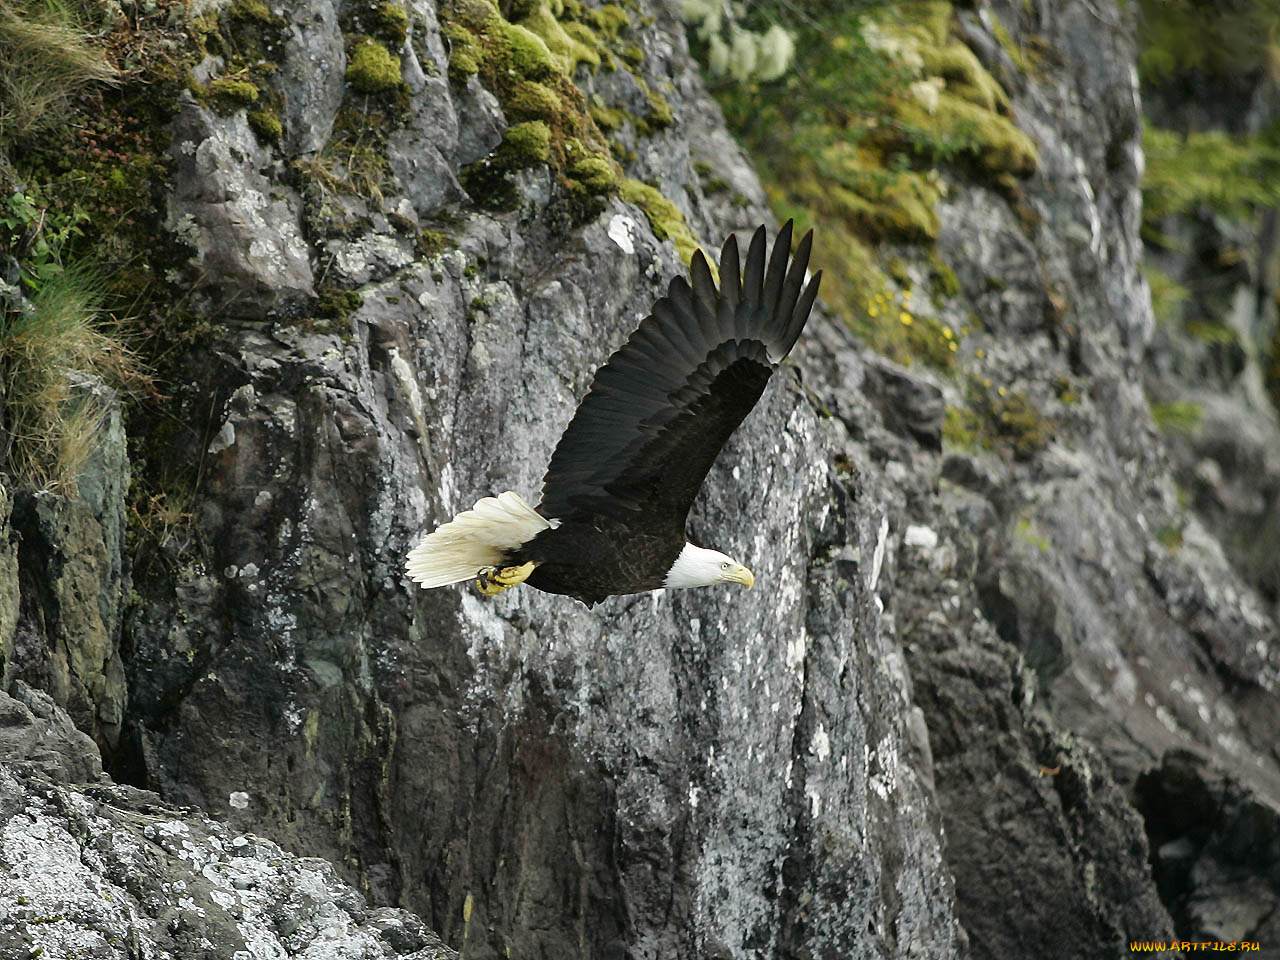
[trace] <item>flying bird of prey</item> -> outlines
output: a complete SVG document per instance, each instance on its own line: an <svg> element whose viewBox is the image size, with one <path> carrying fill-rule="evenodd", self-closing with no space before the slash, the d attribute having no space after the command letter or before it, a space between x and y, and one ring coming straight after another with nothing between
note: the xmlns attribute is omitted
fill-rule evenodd
<svg viewBox="0 0 1280 960"><path fill-rule="evenodd" d="M591 606L611 595L730 582L753 586L753 573L726 554L689 543L685 530L687 514L722 446L760 398L772 373L800 336L818 291L821 271L805 284L813 231L804 235L788 268L793 227L790 221L780 230L766 266L765 227L755 230L741 273L736 237L729 236L722 249L718 290L701 249L691 259L690 282L677 276L625 344L601 368L556 447L544 478L541 502L535 510L514 491L483 499L425 537L407 556L407 575L426 588L473 580L480 591L491 596L523 582L547 592L571 596Z"/></svg>

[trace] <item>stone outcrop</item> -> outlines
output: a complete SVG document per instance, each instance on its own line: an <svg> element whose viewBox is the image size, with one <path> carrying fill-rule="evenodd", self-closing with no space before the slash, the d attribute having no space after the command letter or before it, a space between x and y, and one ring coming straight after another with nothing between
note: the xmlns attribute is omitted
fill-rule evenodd
<svg viewBox="0 0 1280 960"><path fill-rule="evenodd" d="M331 863L287 854L271 841L234 832L191 809L168 806L157 795L102 778L97 747L48 696L15 681L15 698L0 693L0 746L6 761L0 770L0 948L5 957L142 957L164 960L294 956L309 958L358 957L370 960L452 960L457 957L416 917L396 908L368 908L362 896L341 881Z"/></svg>

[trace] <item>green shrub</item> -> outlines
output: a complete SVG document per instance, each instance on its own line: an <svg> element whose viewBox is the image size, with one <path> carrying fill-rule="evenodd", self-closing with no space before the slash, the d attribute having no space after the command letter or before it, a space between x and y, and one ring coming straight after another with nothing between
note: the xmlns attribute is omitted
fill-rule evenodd
<svg viewBox="0 0 1280 960"><path fill-rule="evenodd" d="M1248 219L1256 210L1280 204L1280 149L1259 137L1235 137L1223 131L1192 132L1187 134L1145 125L1143 135L1146 168L1142 186L1144 240L1165 244L1158 232L1158 224L1165 217L1205 209L1231 219Z"/></svg>

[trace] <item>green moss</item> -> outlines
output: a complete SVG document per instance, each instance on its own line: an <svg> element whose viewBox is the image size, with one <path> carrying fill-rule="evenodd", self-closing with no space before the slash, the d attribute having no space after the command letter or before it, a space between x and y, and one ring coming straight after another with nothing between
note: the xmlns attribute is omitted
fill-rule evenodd
<svg viewBox="0 0 1280 960"><path fill-rule="evenodd" d="M944 440L952 446L971 451L982 449L1006 450L1019 460L1031 459L1048 446L1056 433L1056 423L1040 413L1027 395L1021 392L1008 391L971 381L967 390L968 406L963 408L947 407L943 429Z"/></svg>
<svg viewBox="0 0 1280 960"><path fill-rule="evenodd" d="M670 239L682 259L688 264L699 246L678 208L657 189L634 179L627 178L622 181L620 193L623 199L635 205L645 214L656 237L660 240Z"/></svg>
<svg viewBox="0 0 1280 960"><path fill-rule="evenodd" d="M1062 375L1057 378L1056 387L1056 394L1059 401L1067 406L1077 406L1080 402L1080 396L1075 386L1069 377Z"/></svg>
<svg viewBox="0 0 1280 960"><path fill-rule="evenodd" d="M633 125L638 136L649 137L674 124L674 117L669 103L661 93L651 90L643 79L637 78L637 82L645 94L648 105L648 110L642 118L633 118Z"/></svg>
<svg viewBox="0 0 1280 960"><path fill-rule="evenodd" d="M477 74L480 68L479 63L475 58L464 51L455 50L450 58L448 68L450 78L454 83L463 84L469 77Z"/></svg>
<svg viewBox="0 0 1280 960"><path fill-rule="evenodd" d="M624 110L607 107L598 95L593 95L588 105L589 115L601 130L608 133L621 129L628 119L628 115Z"/></svg>
<svg viewBox="0 0 1280 960"><path fill-rule="evenodd" d="M537 36L549 52L556 68L564 75L572 77L579 65L599 66L600 58L594 46L577 36L571 35L545 5L541 5L528 15L522 18L518 28Z"/></svg>
<svg viewBox="0 0 1280 960"><path fill-rule="evenodd" d="M946 82L946 89L956 96L972 103L987 111L1008 114L1010 107L1008 97L1000 85L981 64L974 53L962 43L954 42L939 46L921 45L919 49L926 75L942 77Z"/></svg>
<svg viewBox="0 0 1280 960"><path fill-rule="evenodd" d="M444 233L424 228L421 232L417 250L418 254L425 258L431 258L437 256L453 245L449 237Z"/></svg>
<svg viewBox="0 0 1280 960"><path fill-rule="evenodd" d="M568 22L561 25L568 36L593 50L599 39L591 27L583 23ZM597 59L600 53L596 52Z"/></svg>
<svg viewBox="0 0 1280 960"><path fill-rule="evenodd" d="M885 171L877 154L847 143L834 143L824 148L815 156L797 157L797 168L789 172L792 199L827 216L844 222L859 234L870 238L912 242L930 242L936 238L941 225L935 208L941 192L937 182L910 171Z"/></svg>
<svg viewBox="0 0 1280 960"><path fill-rule="evenodd" d="M539 82L528 80L521 80L516 86L504 103L504 111L510 119L518 121L540 119L547 121L554 120L563 109L561 98L554 90Z"/></svg>
<svg viewBox="0 0 1280 960"><path fill-rule="evenodd" d="M273 24L277 22L264 0L237 0L228 8L228 14L234 18L249 21L255 21L262 24Z"/></svg>
<svg viewBox="0 0 1280 960"><path fill-rule="evenodd" d="M617 13L595 11L580 3L527 0L503 3L509 22L486 0L444 0L440 7L442 29L453 45L453 58L462 66L449 72L454 80L466 79L473 67L486 86L496 95L508 119L517 122L500 149L463 173L468 190L493 209L512 209L518 202L511 171L545 161L550 166L559 188L552 196L547 222L556 228L571 228L600 211L600 197L616 190L618 173L607 155L611 147L600 128L618 129L629 119L624 111L612 110L597 98L589 105L571 77L582 65L595 66L626 20ZM517 129L528 123L541 123L536 141L527 141L530 131Z"/></svg>
<svg viewBox="0 0 1280 960"><path fill-rule="evenodd" d="M1021 392L1011 392L1001 397L998 393L989 399L988 406L991 416L992 426L997 437L1011 449L1017 459L1030 459L1045 448L1052 439L1055 431L1054 424L1040 413L1027 395Z"/></svg>
<svg viewBox="0 0 1280 960"><path fill-rule="evenodd" d="M401 80L401 68L399 60L379 42L367 39L359 42L352 51L346 71L346 80L359 92L369 94L381 93L399 87Z"/></svg>
<svg viewBox="0 0 1280 960"><path fill-rule="evenodd" d="M1171 553L1176 553L1183 544L1186 520L1179 522L1170 523L1161 527L1156 534L1156 540Z"/></svg>
<svg viewBox="0 0 1280 960"><path fill-rule="evenodd" d="M345 321L357 310L363 305L363 299L359 294L353 291L332 287L318 287L317 292L316 312L320 316L329 320Z"/></svg>
<svg viewBox="0 0 1280 960"><path fill-rule="evenodd" d="M928 259L930 267L930 278L934 291L943 298L950 299L958 296L961 291L960 283L954 270L935 253L931 253Z"/></svg>
<svg viewBox="0 0 1280 960"><path fill-rule="evenodd" d="M621 180L614 164L609 157L598 154L589 154L570 162L567 171L570 177L582 185L592 195L604 195L616 191Z"/></svg>
<svg viewBox="0 0 1280 960"><path fill-rule="evenodd" d="M539 80L548 78L559 69L560 64L553 56L548 46L541 36L522 25L503 24L503 33L507 49L494 51L499 58L509 60L509 69L519 76Z"/></svg>
<svg viewBox="0 0 1280 960"><path fill-rule="evenodd" d="M1036 76L1043 72L1043 56L1041 52L1044 41L1037 37L1031 37L1025 47L1014 40L1000 19L992 11L992 32L997 42L1009 57L1018 71L1027 76Z"/></svg>
<svg viewBox="0 0 1280 960"><path fill-rule="evenodd" d="M550 159L550 129L544 121L535 120L514 124L507 129L498 152L509 167L513 169L527 167L546 162Z"/></svg>
<svg viewBox="0 0 1280 960"><path fill-rule="evenodd" d="M971 452L978 448L981 423L976 413L969 408L948 406L945 410L942 432L944 444L951 447Z"/></svg>
<svg viewBox="0 0 1280 960"><path fill-rule="evenodd" d="M197 98L214 107L218 112L227 113L234 112L256 102L259 96L259 89L252 83L241 79L229 78L220 78L213 80L196 91Z"/></svg>
<svg viewBox="0 0 1280 960"><path fill-rule="evenodd" d="M1203 408L1198 404L1187 401L1176 401L1167 403L1158 403L1150 405L1153 420L1158 429L1166 433L1189 433L1195 431L1200 425L1203 419Z"/></svg>
<svg viewBox="0 0 1280 960"><path fill-rule="evenodd" d="M247 118L251 127L262 141L274 145L278 145L282 136L282 124L278 117L272 112L265 110L257 110L249 113Z"/></svg>
<svg viewBox="0 0 1280 960"><path fill-rule="evenodd" d="M444 22L441 27L443 35L449 40L450 48L448 71L450 79L457 84L465 83L468 77L478 74L483 57L477 37L471 30L457 22Z"/></svg>
<svg viewBox="0 0 1280 960"><path fill-rule="evenodd" d="M630 23L630 16L623 8L615 4L606 3L597 10L590 13L592 23L601 34L611 41L616 40L621 32L627 29Z"/></svg>
<svg viewBox="0 0 1280 960"><path fill-rule="evenodd" d="M375 7L373 13L374 34L397 49L402 46L407 36L409 20L405 7L397 3L383 2Z"/></svg>
<svg viewBox="0 0 1280 960"><path fill-rule="evenodd" d="M899 111L902 120L912 128L931 130L934 135L943 138L956 153L974 158L991 176L1008 173L1020 178L1030 177L1038 167L1038 154L1033 142L1007 118L971 100L944 90L939 94L936 109L932 114L921 104L904 100Z"/></svg>
<svg viewBox="0 0 1280 960"><path fill-rule="evenodd" d="M507 129L502 142L493 153L463 170L461 182L470 195L478 202L492 209L505 210L515 209L519 201L519 195L510 176L515 171L547 162L551 159L551 138L549 126L544 121L536 120L514 124Z"/></svg>

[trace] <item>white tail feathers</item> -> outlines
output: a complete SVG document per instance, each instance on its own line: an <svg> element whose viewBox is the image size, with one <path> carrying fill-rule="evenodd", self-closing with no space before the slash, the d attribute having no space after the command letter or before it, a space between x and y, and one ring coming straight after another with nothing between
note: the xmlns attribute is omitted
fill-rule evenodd
<svg viewBox="0 0 1280 960"><path fill-rule="evenodd" d="M558 526L558 522L545 519L516 493L508 491L494 497L486 497L478 501L473 508L460 514L428 535L407 555L406 570L410 578L426 588L448 585L473 578L481 568L503 563L506 552L528 541L545 529Z"/></svg>

